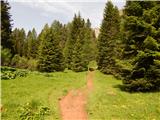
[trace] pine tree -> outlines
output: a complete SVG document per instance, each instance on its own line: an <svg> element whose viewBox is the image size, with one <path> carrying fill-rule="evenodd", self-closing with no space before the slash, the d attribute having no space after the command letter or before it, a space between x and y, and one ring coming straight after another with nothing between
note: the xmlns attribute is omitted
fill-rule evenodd
<svg viewBox="0 0 160 120"><path fill-rule="evenodd" d="M74 71L78 72L87 70L87 69L89 62L92 58L92 53L90 52L93 52L92 45L93 36L91 28L91 24L89 20L85 24L85 20L81 18L80 14L79 12L79 16L75 15L72 22L69 27L71 29L67 30L69 31L69 35L68 39L66 43L65 50L65 56L66 60L67 68L72 69Z"/></svg>
<svg viewBox="0 0 160 120"><path fill-rule="evenodd" d="M73 50L78 37L79 37L79 36L81 29L84 25L83 21L82 23L82 19L80 15L80 14L77 16L75 15L72 22L70 26L69 35L69 36L66 43L65 50L64 49L65 53L65 62L68 69L71 69L72 64L73 60L72 61L73 55ZM81 39L80 37L79 39Z"/></svg>
<svg viewBox="0 0 160 120"><path fill-rule="evenodd" d="M18 55L23 56L24 51L23 50L24 44L26 37L25 32L23 28L21 30L17 28L15 28L12 33L11 37L13 45L14 53L16 54L20 54Z"/></svg>
<svg viewBox="0 0 160 120"><path fill-rule="evenodd" d="M90 61L96 60L97 50L96 45L95 34L92 29L91 27L91 23L89 19L87 19L87 23L86 21L83 31L84 29L84 39L83 50L82 48L83 52L83 59L86 63L88 65Z"/></svg>
<svg viewBox="0 0 160 120"><path fill-rule="evenodd" d="M59 71L63 71L65 67L64 66L64 58L62 52L62 51L59 45L59 41L57 33L56 29L57 31L56 25L58 24L54 23L56 24L51 27L53 28L49 28L48 25L45 25L45 26L40 35L41 35L40 38L41 42L40 40L39 54L38 69L43 72L50 72Z"/></svg>
<svg viewBox="0 0 160 120"><path fill-rule="evenodd" d="M112 3L109 0L109 3L108 1L104 10L104 16L100 30L100 33L98 39L98 57L97 61L98 65L98 68L101 72L109 74L112 73L113 69L115 65L115 51L114 46L115 48L116 41L119 31L119 23L120 25L119 18L119 13L117 7L114 7Z"/></svg>
<svg viewBox="0 0 160 120"><path fill-rule="evenodd" d="M13 52L13 51L11 39L10 36L11 38L11 30L12 28L11 23L12 19L11 21L11 16L9 12L9 11L11 7L10 7L8 2L3 0L1 0L1 46L2 44L3 48L6 48L11 49L12 54Z"/></svg>
<svg viewBox="0 0 160 120"><path fill-rule="evenodd" d="M57 37L58 40L59 38L59 43L62 50L64 49L66 41L68 36L67 37L68 32L66 26L60 23L60 22L56 20L52 23L51 27L54 31L55 30Z"/></svg>
<svg viewBox="0 0 160 120"><path fill-rule="evenodd" d="M37 45L36 44L37 38L37 34L34 28L33 29L33 30L28 32L27 39L27 57L30 58L32 57L33 58L37 57L36 56Z"/></svg>
<svg viewBox="0 0 160 120"><path fill-rule="evenodd" d="M78 37L75 44L73 51L72 59L71 68L73 71L80 72L85 70L86 66L83 65L85 65L83 56L81 55L83 54L82 51L82 47L83 43L82 45L82 40Z"/></svg>
<svg viewBox="0 0 160 120"><path fill-rule="evenodd" d="M124 57L125 59L132 60L132 66L133 66L129 73L126 77L123 82L127 90L132 91L143 91L156 90L160 89L160 54L159 56L160 50L160 32L159 28L160 14L160 9L159 2L153 1L129 1L126 3L125 10L125 22L124 26L125 30L125 42Z"/></svg>

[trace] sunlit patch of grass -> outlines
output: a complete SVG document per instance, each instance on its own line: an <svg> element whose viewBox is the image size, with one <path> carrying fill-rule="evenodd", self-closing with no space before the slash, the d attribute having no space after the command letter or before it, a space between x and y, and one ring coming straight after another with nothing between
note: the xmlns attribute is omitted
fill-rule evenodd
<svg viewBox="0 0 160 120"><path fill-rule="evenodd" d="M141 120L139 119L148 120L159 120L160 118L160 94L159 92L149 93L130 93L122 91L116 86L121 85L121 81L117 79L110 75L105 75L101 73L98 71L95 72L94 87L94 91L90 94L87 106L87 110L89 118L89 120Z"/></svg>
<svg viewBox="0 0 160 120"><path fill-rule="evenodd" d="M64 72L47 73L31 72L27 77L21 78L19 77L15 79L11 80L3 80L1 81L2 85L1 84L2 90L2 102L3 108L2 115L2 119L7 120L18 120L19 118L17 111L18 107L32 101L33 100L39 101L43 106L47 106L49 107L51 111L51 115L44 119L54 120L56 119L60 119L59 107L58 106L58 101L62 96L66 95L69 90L79 88L85 85L86 81L85 78L86 72L82 72L76 73L68 70Z"/></svg>

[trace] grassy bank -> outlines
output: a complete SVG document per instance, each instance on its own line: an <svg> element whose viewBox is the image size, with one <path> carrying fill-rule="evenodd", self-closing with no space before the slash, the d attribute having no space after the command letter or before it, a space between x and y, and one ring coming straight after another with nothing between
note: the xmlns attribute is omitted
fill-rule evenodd
<svg viewBox="0 0 160 120"><path fill-rule="evenodd" d="M129 93L121 91L118 87L118 85L122 84L120 80L116 80L113 76L109 75L105 75L97 71L96 73L95 71L94 86L94 91L90 94L88 102L87 108L89 119L90 120L143 120L159 120L160 118L160 93Z"/></svg>
<svg viewBox="0 0 160 120"><path fill-rule="evenodd" d="M51 110L51 115L44 119L54 120L56 119L60 119L60 117L58 105L58 99L60 99L60 97L65 95L70 89L74 89L79 88L85 85L85 78L86 72L76 73L71 71L67 71L65 72L59 72L48 74L43 74L36 72L32 72L26 77L21 78L19 77L15 79L7 80L3 80L1 81L2 85L2 106L3 104L2 111L2 119L5 120L18 120L19 118L19 114L17 111L19 107L20 106L25 104L28 102L34 101L34 103L40 103L44 106L48 106Z"/></svg>

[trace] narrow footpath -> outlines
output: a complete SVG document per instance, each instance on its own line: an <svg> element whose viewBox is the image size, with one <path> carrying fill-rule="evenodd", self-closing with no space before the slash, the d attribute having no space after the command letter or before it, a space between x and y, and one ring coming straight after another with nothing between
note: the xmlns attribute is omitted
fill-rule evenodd
<svg viewBox="0 0 160 120"><path fill-rule="evenodd" d="M73 90L69 91L69 93L59 101L61 113L62 120L87 120L87 114L86 109L87 97L89 93L93 90L93 83L94 71L90 72L90 70L87 74L86 80L87 78L87 84L85 88L81 88L77 90Z"/></svg>

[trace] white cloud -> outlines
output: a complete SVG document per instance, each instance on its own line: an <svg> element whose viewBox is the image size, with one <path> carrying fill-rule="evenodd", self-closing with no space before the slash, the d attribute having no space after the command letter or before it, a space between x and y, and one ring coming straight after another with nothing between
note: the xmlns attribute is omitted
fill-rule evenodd
<svg viewBox="0 0 160 120"><path fill-rule="evenodd" d="M73 17L74 13L78 13L80 11L81 14L83 18L87 19L88 17L91 21L94 28L95 27L99 26L103 17L103 11L105 4L108 0L7 0L10 2L17 2L21 4L32 8L37 9L40 11L40 15L47 18L50 17L52 17L56 19L68 19L68 22L71 21L72 17ZM125 2L125 0L111 0L114 4L118 5L119 2L120 3L122 4L119 4L120 8Z"/></svg>

